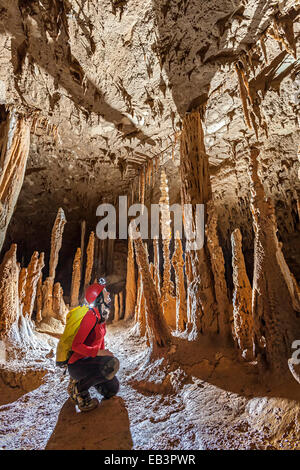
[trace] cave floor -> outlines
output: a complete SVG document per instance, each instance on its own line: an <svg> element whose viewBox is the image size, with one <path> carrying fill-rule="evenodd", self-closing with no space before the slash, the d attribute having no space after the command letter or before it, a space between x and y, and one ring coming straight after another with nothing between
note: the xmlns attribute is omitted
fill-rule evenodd
<svg viewBox="0 0 300 470"><path fill-rule="evenodd" d="M242 365L235 358L235 352L220 346L187 342L184 338L175 337L168 361L161 359L148 363L148 351L144 340L136 336L133 324L121 322L108 326L106 346L120 359L121 367L118 375L121 385L119 395L109 400L104 400L92 389L91 394L99 398L99 407L88 413L80 413L69 399L66 390L69 378L55 367L54 357L45 357L55 347L57 339L37 332L35 348L27 351L23 359L11 360L0 367L0 449L12 450L17 449L151 449L155 450L236 449L300 449L300 386L292 379L280 386L268 383L263 385L259 384L253 365Z"/></svg>

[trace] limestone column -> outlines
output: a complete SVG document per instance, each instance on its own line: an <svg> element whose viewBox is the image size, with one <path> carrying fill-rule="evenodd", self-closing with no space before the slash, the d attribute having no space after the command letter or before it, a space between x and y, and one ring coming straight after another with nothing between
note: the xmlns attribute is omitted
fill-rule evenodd
<svg viewBox="0 0 300 470"><path fill-rule="evenodd" d="M134 258L133 241L129 236L128 241L128 248L127 263L126 286L126 299L125 314L124 318L127 319L133 316L135 308L136 302L136 291L135 268Z"/></svg>
<svg viewBox="0 0 300 470"><path fill-rule="evenodd" d="M172 258L172 262L174 269L175 273L176 289L176 330L180 331L184 331L186 326L187 320L187 309L186 292L184 278L184 265L182 245L180 238L176 236L175 241L175 248L174 253Z"/></svg>
<svg viewBox="0 0 300 470"><path fill-rule="evenodd" d="M94 232L91 232L87 248L86 261L85 279L84 282L84 294L86 289L90 283L91 279L93 265L94 259L94 249L95 239Z"/></svg>
<svg viewBox="0 0 300 470"><path fill-rule="evenodd" d="M30 137L31 119L19 115L14 111L10 111L7 115L6 121L1 124L0 129L0 133L3 137L0 141L0 252L4 242L7 229L13 213L23 184L30 143Z"/></svg>
<svg viewBox="0 0 300 470"><path fill-rule="evenodd" d="M171 337L169 329L164 318L162 308L156 293L155 285L150 273L149 264L146 251L141 238L138 238L134 240L137 261L140 271L146 305L146 322L148 326L149 340L153 354L159 354L160 348L165 347L171 343Z"/></svg>
<svg viewBox="0 0 300 470"><path fill-rule="evenodd" d="M19 268L17 264L16 255L17 245L13 244L9 250L5 254L2 262L0 266L0 338L3 338L8 332L18 317L19 308L18 289Z"/></svg>
<svg viewBox="0 0 300 470"><path fill-rule="evenodd" d="M74 307L78 305L78 301L80 285L81 276L80 275L81 250L82 249L78 248L77 248L73 263L72 280L71 285L70 306Z"/></svg>
<svg viewBox="0 0 300 470"><path fill-rule="evenodd" d="M231 236L232 250L233 283L234 284L233 299L233 333L234 339L242 357L247 360L254 360L254 354L253 329L252 304L252 290L247 273L242 248L242 236L239 229L235 229Z"/></svg>

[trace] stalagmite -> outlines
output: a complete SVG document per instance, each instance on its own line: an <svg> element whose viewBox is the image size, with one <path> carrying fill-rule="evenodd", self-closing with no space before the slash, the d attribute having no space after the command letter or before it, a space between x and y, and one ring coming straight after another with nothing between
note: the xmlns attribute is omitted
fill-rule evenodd
<svg viewBox="0 0 300 470"><path fill-rule="evenodd" d="M59 282L58 282L54 284L53 293L53 305L52 303L54 313L56 318L64 323L65 323L66 316L68 312L63 297L63 290Z"/></svg>
<svg viewBox="0 0 300 470"><path fill-rule="evenodd" d="M84 219L81 223L81 244L80 246L82 255L84 253L85 243L85 238L86 226L86 222ZM82 277L83 261L83 255L81 258L81 275Z"/></svg>
<svg viewBox="0 0 300 470"><path fill-rule="evenodd" d="M118 322L119 320L119 298L118 294L115 294L114 297L114 322Z"/></svg>
<svg viewBox="0 0 300 470"><path fill-rule="evenodd" d="M79 249L78 247L74 258L72 276L71 288L70 301L70 306L73 307L78 305L78 300L80 285L80 278L81 280L80 271L81 251L80 247Z"/></svg>
<svg viewBox="0 0 300 470"><path fill-rule="evenodd" d="M20 271L18 287L18 293L19 301L20 305L23 304L25 296L25 291L27 276L27 268L23 267Z"/></svg>
<svg viewBox="0 0 300 470"><path fill-rule="evenodd" d="M151 348L154 354L158 353L160 347L164 347L171 343L171 337L169 329L164 318L162 308L156 293L155 285L151 276L149 268L149 263L147 259L147 254L141 238L138 238L134 240L137 261L140 271L145 299L146 305L146 320Z"/></svg>
<svg viewBox="0 0 300 470"><path fill-rule="evenodd" d="M54 281L55 273L58 262L59 251L60 251L62 244L62 239L64 227L66 220L64 212L62 208L59 208L52 230L51 237L51 246L49 266L49 275Z"/></svg>
<svg viewBox="0 0 300 470"><path fill-rule="evenodd" d="M163 308L163 312L167 323L171 328L176 329L176 297L173 295L174 291L174 286L171 280L170 242L171 236L171 222L169 204L168 183L165 171L162 168L161 175L160 193L161 193L159 202L161 217L161 227L163 250L164 269L163 274L163 280L161 292L161 299Z"/></svg>
<svg viewBox="0 0 300 470"><path fill-rule="evenodd" d="M113 271L114 265L114 261L113 256L114 258L114 253L115 239L112 239L110 238L104 241L108 242L107 243L107 248L106 267L106 274L111 274Z"/></svg>
<svg viewBox="0 0 300 470"><path fill-rule="evenodd" d="M206 233L207 245L210 256L210 260L214 281L214 287L218 310L218 321L219 333L224 337L229 336L230 330L229 326L230 308L230 304L227 292L227 285L225 275L225 265L223 252L219 242L219 238L217 232L217 213L214 205L212 201L207 202L207 216Z"/></svg>
<svg viewBox="0 0 300 470"><path fill-rule="evenodd" d="M17 244L12 244L10 249L5 254L1 265L0 266L0 338L4 337L10 329L18 317L19 308L18 291L18 287L19 269L17 263L16 256Z"/></svg>
<svg viewBox="0 0 300 470"><path fill-rule="evenodd" d="M276 234L277 230L276 220L273 206L270 199L266 199L263 186L258 176L258 163L257 159L259 152L258 148L252 147L250 152L249 171L251 194L251 206L255 236L252 311L254 322L254 334L255 352L260 362L273 372L280 374L287 370L287 361L291 354L291 346L294 340L298 339L300 334L300 326L293 306L294 300L291 296L288 286L288 282L280 263L283 257Z"/></svg>
<svg viewBox="0 0 300 470"><path fill-rule="evenodd" d="M36 317L35 321L38 323L42 321L42 310L43 304L42 285L42 272L37 283L36 303Z"/></svg>
<svg viewBox="0 0 300 470"><path fill-rule="evenodd" d="M136 291L135 268L134 258L133 241L129 236L128 241L128 248L127 263L126 286L126 297L125 314L124 318L126 319L132 317L134 313L136 301Z"/></svg>
<svg viewBox="0 0 300 470"><path fill-rule="evenodd" d="M37 285L39 279L41 274L41 272L44 266L44 253L38 254L38 252L34 252L30 262L27 269L27 275L25 289L25 296L24 300L23 313L24 317L31 318L33 311L34 304L36 295Z"/></svg>
<svg viewBox="0 0 300 470"><path fill-rule="evenodd" d="M94 232L91 232L87 248L86 257L86 268L85 272L84 289L84 293L91 280L92 271L94 259L94 249L95 239Z"/></svg>
<svg viewBox="0 0 300 470"><path fill-rule="evenodd" d="M3 137L0 143L0 252L2 248L8 226L15 208L16 203L23 183L30 143L30 137L31 119L19 116L15 111L8 113L5 122L0 125L0 133Z"/></svg>
<svg viewBox="0 0 300 470"><path fill-rule="evenodd" d="M155 236L153 240L154 260L154 280L157 293L158 297L162 296L161 295L160 284L160 280L159 261L159 241L157 236Z"/></svg>
<svg viewBox="0 0 300 470"><path fill-rule="evenodd" d="M173 268L174 266L176 285L176 330L180 331L184 331L186 326L187 320L187 309L186 294L184 278L184 265L182 244L180 239L178 235L175 239L175 248L172 260Z"/></svg>
<svg viewBox="0 0 300 470"><path fill-rule="evenodd" d="M54 288L56 270L58 262L59 254L62 244L62 239L64 228L66 222L66 218L63 209L59 208L52 230L51 235L51 244L49 266L49 276L45 280L41 289L42 293L42 309L41 316L44 318L56 316L53 307L53 286Z"/></svg>
<svg viewBox="0 0 300 470"><path fill-rule="evenodd" d="M124 315L124 300L123 291L120 291L119 294L119 319L122 319Z"/></svg>
<svg viewBox="0 0 300 470"><path fill-rule="evenodd" d="M233 283L234 284L233 301L233 333L234 339L240 351L243 358L247 360L254 360L253 328L252 305L252 289L247 274L242 248L242 237L239 229L235 229L231 236L232 250Z"/></svg>
<svg viewBox="0 0 300 470"><path fill-rule="evenodd" d="M192 210L192 217L185 220L186 227L190 226L193 232L201 233L201 227L196 225L197 221L196 214L197 204L206 204L211 198L211 187L208 164L208 157L205 151L203 130L199 112L194 112L184 117L180 146L180 163L183 204L191 204ZM218 315L213 283L213 278L205 245L201 249L186 250L186 257L189 271L188 278L188 309L187 314L190 333L190 339L196 339L199 334L214 334L218 333Z"/></svg>

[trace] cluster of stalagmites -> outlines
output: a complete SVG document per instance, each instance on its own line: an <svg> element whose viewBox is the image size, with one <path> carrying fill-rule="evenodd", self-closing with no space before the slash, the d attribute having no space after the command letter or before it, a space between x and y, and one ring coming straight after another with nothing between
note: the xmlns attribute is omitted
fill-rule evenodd
<svg viewBox="0 0 300 470"><path fill-rule="evenodd" d="M216 213L214 206L200 113L195 111L184 118L181 138L181 160L180 165L182 185L182 203L192 205L194 215L190 221L193 230L196 226L196 204L204 204L205 242L196 249L189 249L186 241L184 252L180 237L175 237L173 255L170 254L170 215L166 173L161 171L161 244L163 259L163 272L161 276L159 265L159 242L157 238L153 240L153 262L149 262L148 251L149 246L139 238L129 239L126 293L126 317L135 316L135 331L146 337L148 343L156 352L173 342L170 331L182 332L191 340L199 339L203 335L222 338L227 343L233 340L241 359L257 364L259 370L269 370L274 373L280 374L286 371L293 341L300 337L299 319L296 314L300 311L300 294L298 285L285 260L276 234L277 230L275 214L271 201L266 199L263 186L258 175L258 149L254 147L249 148L249 176L251 195L251 209L255 236L254 247L254 270L252 283L248 278L242 248L242 236L238 226L231 235L232 253L233 293L227 285L223 252L219 242ZM138 270L136 283L133 245L134 244ZM171 279L171 260L174 271L175 287Z"/></svg>
<svg viewBox="0 0 300 470"><path fill-rule="evenodd" d="M17 260L17 247L14 243L5 255L0 268L1 277L0 282L0 336L5 338L16 323L20 326L20 319L27 320L27 328L32 328L58 336L62 333L69 307L78 306L81 276L81 248L77 249L74 260L71 287L70 306L65 304L62 287L59 282L55 282L55 275L62 242L64 227L66 220L64 212L60 207L54 223L51 236L51 243L49 263L49 274L43 281L44 253L34 252L27 267L21 267ZM86 265L83 290L91 281L94 258L94 233L91 232L86 251ZM84 243L82 249L84 250Z"/></svg>

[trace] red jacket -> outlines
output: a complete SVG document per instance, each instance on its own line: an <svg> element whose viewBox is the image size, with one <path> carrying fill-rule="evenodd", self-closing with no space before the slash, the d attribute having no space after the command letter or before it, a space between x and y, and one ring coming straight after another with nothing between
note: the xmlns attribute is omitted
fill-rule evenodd
<svg viewBox="0 0 300 470"><path fill-rule="evenodd" d="M74 339L73 338L72 349L73 353L68 362L70 364L72 364L78 360L87 357L96 357L99 349L104 349L104 337L106 333L106 324L98 322L93 331L91 332L94 326L96 321L96 317L93 310L89 310L85 315L82 320L78 331ZM95 307L94 309L97 315L98 320L100 320L100 313Z"/></svg>

